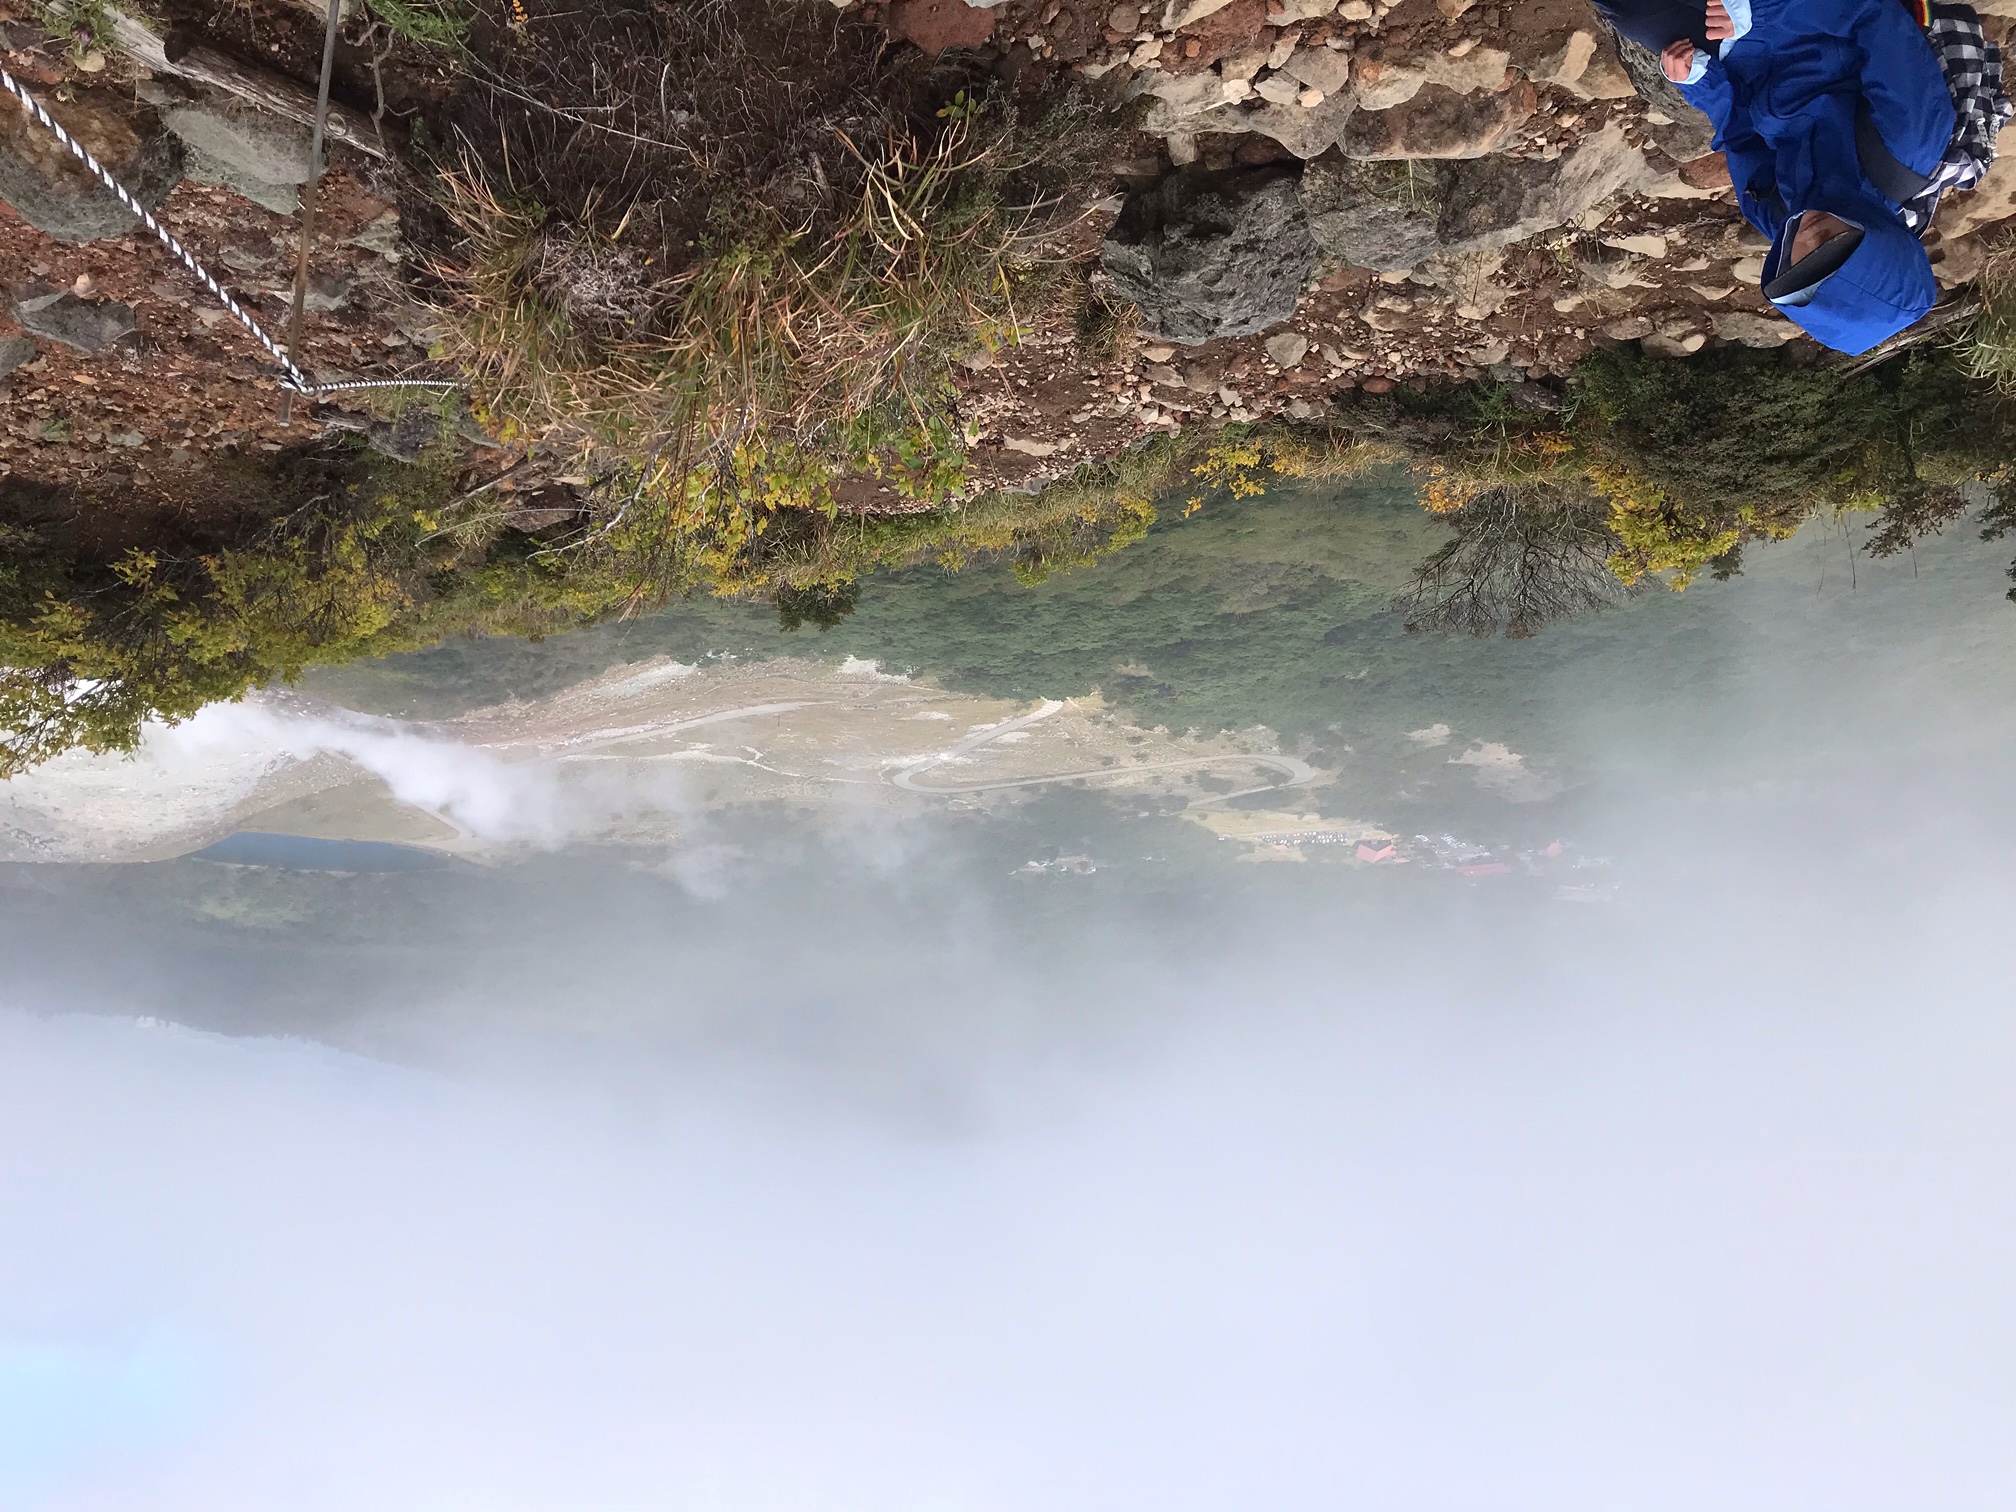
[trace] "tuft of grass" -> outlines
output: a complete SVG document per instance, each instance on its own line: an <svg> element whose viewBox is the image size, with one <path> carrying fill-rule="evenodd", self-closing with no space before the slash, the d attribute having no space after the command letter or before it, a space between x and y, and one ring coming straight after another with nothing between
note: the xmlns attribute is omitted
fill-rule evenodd
<svg viewBox="0 0 2016 1512"><path fill-rule="evenodd" d="M629 563L641 607L698 575L720 591L741 592L766 532L807 536L802 517L958 503L967 493L966 430L953 380L959 358L1019 342L1028 306L1061 279L1042 242L1090 192L1082 163L1104 151L1114 129L1080 91L982 100L956 68L889 51L881 29L802 0L619 0L585 11L556 0L463 0L497 23L476 29L464 66L464 156L435 165L434 188L453 235L431 249L445 354L466 374L479 419L498 437L594 481L595 526L569 548ZM1118 310L1091 320L1090 340L1112 340Z"/></svg>
<svg viewBox="0 0 2016 1512"><path fill-rule="evenodd" d="M68 60L75 66L94 48L103 49L112 46L113 28L106 0L37 0L36 13L43 26L54 36L67 37L69 41Z"/></svg>
<svg viewBox="0 0 2016 1512"><path fill-rule="evenodd" d="M643 578L665 586L677 543L707 530L732 554L783 511L837 512L834 485L846 475L871 476L910 500L945 503L964 490L964 440L953 405L952 363L977 345L995 347L1017 339L1014 305L1030 211L1009 204L1002 191L1008 143L969 108L929 136L898 129L872 148L850 142L857 172L844 219L817 239L760 208L706 243L671 276L654 276L646 258L623 288L620 234L587 225L553 226L540 208L504 195L472 164L444 177L447 209L465 239L458 255L437 265L450 296L440 311L447 353L468 376L484 420L502 440L569 457L572 470L605 479L602 500L610 527L644 550ZM592 284L602 311L583 312L583 284Z"/></svg>
<svg viewBox="0 0 2016 1512"><path fill-rule="evenodd" d="M1970 377L1992 385L2000 394L2016 395L2016 249L2004 249L1989 258L1975 282L1975 291L1982 307L1956 342L1961 362Z"/></svg>
<svg viewBox="0 0 2016 1512"><path fill-rule="evenodd" d="M454 0L365 0L370 13L398 37L420 47L452 51L461 49L468 41L472 18Z"/></svg>
<svg viewBox="0 0 2016 1512"><path fill-rule="evenodd" d="M1075 303L1074 332L1077 351L1090 362L1104 363L1113 361L1139 328L1140 312L1133 303L1119 296L1112 286L1110 278L1102 273L1094 275L1071 292Z"/></svg>

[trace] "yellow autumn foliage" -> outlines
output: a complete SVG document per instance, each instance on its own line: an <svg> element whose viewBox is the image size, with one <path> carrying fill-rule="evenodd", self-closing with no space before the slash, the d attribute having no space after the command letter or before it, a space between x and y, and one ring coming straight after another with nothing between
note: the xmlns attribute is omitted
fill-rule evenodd
<svg viewBox="0 0 2016 1512"><path fill-rule="evenodd" d="M1612 573L1629 586L1652 574L1668 574L1666 585L1674 591L1683 591L1706 564L1734 548L1743 537L1744 527L1752 523L1751 510L1737 510L1734 525L1701 519L1676 506L1663 490L1625 469L1606 462L1589 461L1583 469L1592 489L1609 504L1608 524L1620 544L1607 563Z"/></svg>

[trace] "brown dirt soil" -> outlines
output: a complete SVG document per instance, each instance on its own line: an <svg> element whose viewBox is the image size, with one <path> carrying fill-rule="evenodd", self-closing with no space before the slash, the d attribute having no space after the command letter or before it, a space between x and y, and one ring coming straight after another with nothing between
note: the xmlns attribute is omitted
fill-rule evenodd
<svg viewBox="0 0 2016 1512"><path fill-rule="evenodd" d="M86 296L125 302L136 312L138 335L110 351L90 354L40 339L36 358L0 379L0 479L161 494L160 507L183 513L204 509L203 466L219 456L270 454L301 443L363 403L354 395L295 407L291 426L281 426L278 367L212 296L136 222L131 236L76 245L56 243L0 202L0 294L34 282L89 291ZM348 244L362 232L380 247L399 220L393 176L377 163L339 147L321 187L310 287L348 286L340 309L306 312L302 366L320 379L443 376L426 362L427 326L399 257ZM228 190L184 180L156 215L276 339L285 340L297 250L296 223ZM188 28L202 21L203 42L312 88L319 66L320 28L303 8L270 0L220 7L197 0L159 0L148 13ZM15 50L0 52L11 72L54 102L76 74L63 43L34 27L21 0L0 0L0 19ZM413 67L396 51L379 66L389 104L417 108L439 67L426 59ZM369 54L340 49L335 95L371 113L376 104ZM132 86L134 71L116 57L93 83ZM21 335L8 300L0 300L0 338Z"/></svg>
<svg viewBox="0 0 2016 1512"><path fill-rule="evenodd" d="M0 204L0 267L66 289L86 280L91 296L125 302L137 313L138 340L122 349L90 354L42 339L36 358L0 380L0 478L12 472L66 485L119 475L138 481L159 477L215 450L277 450L300 439L315 417L298 403L292 428L278 423L282 392L275 364L211 295L138 225L134 237L76 245L57 244ZM392 269L380 255L344 243L393 208L365 191L351 172L338 167L325 181L312 277L351 283L345 308L306 315L303 365L312 375L411 376L426 360L411 331L425 331ZM157 214L269 330L284 339L295 255L294 223L222 189L183 182ZM9 315L0 312L0 335L19 334Z"/></svg>

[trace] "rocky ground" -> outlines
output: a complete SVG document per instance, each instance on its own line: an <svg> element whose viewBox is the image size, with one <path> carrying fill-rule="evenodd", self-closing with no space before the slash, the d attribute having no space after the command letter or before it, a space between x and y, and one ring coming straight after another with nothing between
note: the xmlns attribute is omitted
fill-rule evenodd
<svg viewBox="0 0 2016 1512"><path fill-rule="evenodd" d="M0 473L55 485L132 482L200 508L206 459L222 451L277 451L325 425L368 427L371 418L336 405L297 406L291 425L282 426L275 364L246 331L132 217L67 161L60 146L9 102L0 105L0 441ZM0 2L0 61L124 182L276 338L285 338L295 266L298 186L307 176L309 128L171 75L154 76L128 58L74 49ZM395 189L376 155L339 149L323 182L308 297L302 366L320 380L406 375L426 368L427 316L408 287Z"/></svg>
<svg viewBox="0 0 2016 1512"><path fill-rule="evenodd" d="M1317 418L1341 391L1444 378L1543 378L1563 374L1598 344L1634 341L1678 361L1715 343L1787 348L1793 360L1821 353L1758 294L1764 241L1741 218L1707 123L1659 76L1653 57L1617 41L1584 0L1376 0L1174 0L1155 5L1019 0L978 11L958 0L898 0L878 13L896 35L921 44L992 48L1004 76L1027 83L1062 69L1093 76L1142 111L1144 156L1115 166L1119 190L1102 225L1104 278L1143 312L1140 331L1103 365L1073 359L1074 338L1060 311L1036 317L1031 343L973 377L968 399L999 476L1038 475L1146 434L1203 419ZM1930 244L1942 284L1964 285L2016 209L2016 159L2004 159L1976 192L1949 198ZM1984 14L1991 37L2007 38L2009 16Z"/></svg>
<svg viewBox="0 0 2016 1512"><path fill-rule="evenodd" d="M1054 237L1051 254L1089 266L1093 304L1140 313L1090 341L1083 299L1049 299L1024 312L1022 344L972 356L960 381L979 483L1025 485L1184 424L1285 416L1317 420L1343 392L1452 378L1553 378L1601 343L1636 341L1677 361L1718 342L1820 354L1756 293L1763 243L1742 221L1706 128L1643 56L1626 56L1584 0L1169 0L1162 4L1014 0L985 9L959 0L856 5L899 46L973 49L1016 89L1074 72L1138 116L1095 212ZM206 448L278 449L313 425L370 423L327 404L283 427L272 363L200 287L9 105L0 108L0 472L52 483L133 478L167 491ZM255 0L190 41L86 48L35 23L22 0L0 0L0 57L242 295L271 331L284 330L316 21L299 0ZM350 47L315 258L304 365L320 377L425 373L429 328L402 245L396 183L370 115L384 111L386 77ZM1980 189L1945 206L1934 251L1943 283L1964 284L2016 209L2016 160L2006 160ZM408 67L389 92L410 118L427 81Z"/></svg>

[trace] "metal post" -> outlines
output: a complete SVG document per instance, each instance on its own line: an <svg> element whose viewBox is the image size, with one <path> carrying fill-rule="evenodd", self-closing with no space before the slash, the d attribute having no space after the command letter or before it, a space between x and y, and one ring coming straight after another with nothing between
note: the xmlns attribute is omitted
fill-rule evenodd
<svg viewBox="0 0 2016 1512"><path fill-rule="evenodd" d="M322 160L323 145L342 0L329 0L316 108L312 132L310 174L301 191L299 243L288 344L288 358L302 370L305 305L310 267L310 256ZM278 422L283 426L290 425L294 394L291 388L284 396Z"/></svg>

